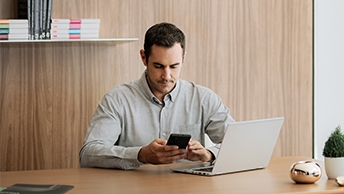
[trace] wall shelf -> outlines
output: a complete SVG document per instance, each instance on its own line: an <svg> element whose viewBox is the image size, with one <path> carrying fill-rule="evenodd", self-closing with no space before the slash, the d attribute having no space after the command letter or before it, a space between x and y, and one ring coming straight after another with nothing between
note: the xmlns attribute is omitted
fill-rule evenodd
<svg viewBox="0 0 344 194"><path fill-rule="evenodd" d="M46 42L83 42L119 42L132 41L136 41L139 39L137 38L100 38L98 39L59 39L41 40L0 40L0 43L29 43Z"/></svg>

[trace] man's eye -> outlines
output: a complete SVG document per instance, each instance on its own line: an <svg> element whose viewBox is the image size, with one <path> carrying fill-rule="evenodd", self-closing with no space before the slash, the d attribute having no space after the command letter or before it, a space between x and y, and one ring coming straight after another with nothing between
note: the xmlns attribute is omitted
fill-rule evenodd
<svg viewBox="0 0 344 194"><path fill-rule="evenodd" d="M177 68L177 66L172 66L169 68L173 69Z"/></svg>
<svg viewBox="0 0 344 194"><path fill-rule="evenodd" d="M162 68L164 66L160 65L155 65L155 68Z"/></svg>

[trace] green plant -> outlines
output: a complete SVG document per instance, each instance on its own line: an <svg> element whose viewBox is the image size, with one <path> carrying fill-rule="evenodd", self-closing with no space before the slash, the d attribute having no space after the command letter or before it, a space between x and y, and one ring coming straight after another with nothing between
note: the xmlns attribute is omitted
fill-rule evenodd
<svg viewBox="0 0 344 194"><path fill-rule="evenodd" d="M341 127L339 125L331 134L325 144L323 151L323 156L326 157L344 157L344 135L341 131Z"/></svg>

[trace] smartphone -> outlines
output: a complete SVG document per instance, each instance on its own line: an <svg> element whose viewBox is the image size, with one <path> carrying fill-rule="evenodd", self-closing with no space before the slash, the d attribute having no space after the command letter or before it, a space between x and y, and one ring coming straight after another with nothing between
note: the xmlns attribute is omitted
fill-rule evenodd
<svg viewBox="0 0 344 194"><path fill-rule="evenodd" d="M187 146L189 141L190 141L191 137L191 135L189 134L177 134L173 133L171 134L170 134L167 144L168 145L176 145L180 148L178 149L186 149Z"/></svg>

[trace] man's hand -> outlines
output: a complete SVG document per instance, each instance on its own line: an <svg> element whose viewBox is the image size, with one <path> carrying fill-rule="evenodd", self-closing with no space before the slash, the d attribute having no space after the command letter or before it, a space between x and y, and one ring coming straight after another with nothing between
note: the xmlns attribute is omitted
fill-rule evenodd
<svg viewBox="0 0 344 194"><path fill-rule="evenodd" d="M199 160L205 162L215 159L213 158L213 154L202 146L200 142L194 140L190 140L189 144L188 145L188 150L186 159L193 161L197 161Z"/></svg>
<svg viewBox="0 0 344 194"><path fill-rule="evenodd" d="M148 145L142 148L139 152L138 156L138 160L143 163L158 164L166 164L173 163L180 159L185 158L186 158L186 150L184 149L178 149L178 146L166 145L167 141L162 139L156 139Z"/></svg>

